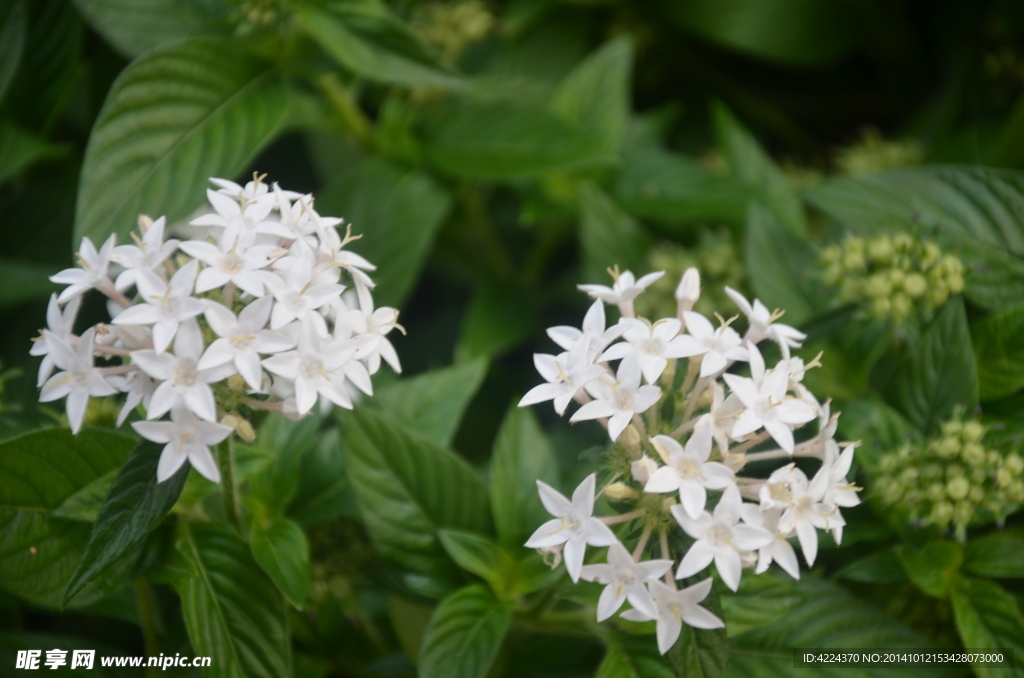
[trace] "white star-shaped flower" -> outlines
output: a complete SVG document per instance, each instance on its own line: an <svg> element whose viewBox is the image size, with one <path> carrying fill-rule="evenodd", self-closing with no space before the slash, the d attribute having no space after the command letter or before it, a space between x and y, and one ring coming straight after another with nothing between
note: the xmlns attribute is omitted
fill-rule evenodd
<svg viewBox="0 0 1024 678"><path fill-rule="evenodd" d="M774 535L774 540L758 550L758 558L755 573L760 574L766 571L773 561L778 563L793 579L800 579L799 566L795 552L788 540L789 534L781 532L778 528L778 523L782 513L781 509L776 508L763 510L756 504L744 503L741 508L741 516L744 522L750 525L762 528Z"/></svg>
<svg viewBox="0 0 1024 678"><path fill-rule="evenodd" d="M125 269L118 276L115 282L116 289L123 291L135 284L138 270L154 271L177 249L179 241L175 239L164 241L164 234L166 222L165 217L160 217L149 225L142 234L141 239L135 232L131 234L136 244L113 247L111 260Z"/></svg>
<svg viewBox="0 0 1024 678"><path fill-rule="evenodd" d="M656 619L656 635L659 652L663 655L671 649L678 639L684 623L694 628L705 629L724 628L723 621L703 607L699 605L711 591L712 579L708 578L694 585L677 591L657 580L652 580L649 584L649 591L657 610L657 616L647 616L637 609L626 611L620 616L624 619L641 622Z"/></svg>
<svg viewBox="0 0 1024 678"><path fill-rule="evenodd" d="M253 243L259 235L270 235L288 239L294 237L293 233L279 222L268 219L272 210L276 207L276 196L265 191L249 199L242 194L230 197L221 192L207 189L207 199L216 212L202 215L192 220L190 225L231 229L240 236L242 246L247 247Z"/></svg>
<svg viewBox="0 0 1024 678"><path fill-rule="evenodd" d="M660 389L652 385L641 386L641 373L638 356L634 353L629 353L619 364L615 380L606 374L588 383L585 390L595 399L585 404L569 419L573 422L608 417L608 429L611 440L615 441L630 422L634 414L646 411L659 400L661 393Z"/></svg>
<svg viewBox="0 0 1024 678"><path fill-rule="evenodd" d="M775 321L782 316L780 312L772 313L756 298L752 306L745 297L734 289L726 286L725 291L748 319L749 325L745 340L752 344L756 344L767 338L779 344L784 358L788 359L790 355L790 348L799 348L806 335L792 327Z"/></svg>
<svg viewBox="0 0 1024 678"><path fill-rule="evenodd" d="M50 355L56 366L62 370L48 379L43 385L40 396L40 402L48 402L66 397L66 412L71 430L75 433L80 431L89 397L109 396L117 393L116 389L94 370L93 348L95 329L90 327L78 340L74 348L55 335L44 331Z"/></svg>
<svg viewBox="0 0 1024 678"><path fill-rule="evenodd" d="M590 474L575 490L571 501L553 488L539 480L536 480L541 501L548 512L556 518L541 525L524 545L529 548L544 548L565 544L564 553L566 568L573 582L578 581L582 569L586 546L609 546L618 540L608 526L593 516L596 475Z"/></svg>
<svg viewBox="0 0 1024 678"><path fill-rule="evenodd" d="M391 307L375 308L371 292L368 288L357 282L356 287L360 309L349 311L347 315L347 330L358 338L358 348L355 357L366 362L370 374L375 374L379 369L382 358L397 373L401 373L401 366L396 350L386 335L396 328L404 334L404 328L398 324L399 311Z"/></svg>
<svg viewBox="0 0 1024 678"><path fill-rule="evenodd" d="M158 463L157 472L157 483L164 482L175 474L186 460L202 475L214 483L220 483L220 472L208 446L223 442L232 431L230 427L197 419L191 411L182 407L176 407L171 410L171 421L143 421L132 423L133 428L144 438L153 442L165 444Z"/></svg>
<svg viewBox="0 0 1024 678"><path fill-rule="evenodd" d="M271 319L271 329L276 330L296 319L302 320L306 315L318 309L339 297L345 287L338 284L315 284L312 279L312 263L308 257L298 257L284 279L268 271L260 271L261 279L277 301L273 308Z"/></svg>
<svg viewBox="0 0 1024 678"><path fill-rule="evenodd" d="M224 306L212 302L207 304L205 316L210 326L219 338L209 345L199 362L198 369L204 370L231 362L252 390L260 390L262 381L262 371L260 354L274 354L294 347L294 342L286 335L264 329L270 317L273 301L271 297L264 296L250 303L236 316Z"/></svg>
<svg viewBox="0 0 1024 678"><path fill-rule="evenodd" d="M117 427L121 426L131 412L140 404L148 410L150 406L150 401L156 385L145 372L140 369L128 373L118 386L119 390L127 394L125 402L120 411L117 420Z"/></svg>
<svg viewBox="0 0 1024 678"><path fill-rule="evenodd" d="M574 343L572 349L557 356L546 354L534 354L534 363L538 372L548 382L534 387L523 396L518 405L523 407L553 399L554 409L559 415L563 414L566 408L576 394L591 381L605 374L605 369L599 365L590 364L587 357L589 352L586 340Z"/></svg>
<svg viewBox="0 0 1024 678"><path fill-rule="evenodd" d="M667 572L674 563L670 560L664 559L635 562L623 545L618 540L609 547L606 564L584 565L581 570L580 579L605 585L598 602L597 611L597 621L601 622L609 618L618 611L626 600L636 609L654 619L657 615L657 609L645 586L648 581L656 580Z"/></svg>
<svg viewBox="0 0 1024 678"><path fill-rule="evenodd" d="M625 327L622 335L625 342L611 345L599 359L599 362L621 359L631 350L636 351L639 356L641 370L648 384L654 384L666 368L669 360L689 356L688 347L685 337L678 335L682 324L678 319L672 318L661 319L652 324L643 320L632 318L623 318L619 323Z"/></svg>
<svg viewBox="0 0 1024 678"><path fill-rule="evenodd" d="M158 418L176 406L183 405L205 421L216 422L216 408L213 394L209 384L222 380L234 372L233 366L227 370L220 368L201 370L197 365L203 351L203 342L200 328L196 320L191 318L181 323L174 342L174 354L146 350L134 351L130 354L133 362L155 380L160 381L151 398L147 418L152 420Z"/></svg>
<svg viewBox="0 0 1024 678"><path fill-rule="evenodd" d="M829 486L830 470L823 466L810 482L803 471L790 464L773 472L760 490L761 510L779 508L783 510L778 525L778 531L787 535L795 530L807 563L810 567L815 562L818 545L816 528L831 530L846 524L835 506L828 506L822 503Z"/></svg>
<svg viewBox="0 0 1024 678"><path fill-rule="evenodd" d="M724 323L716 330L704 315L691 311L682 312L687 334L682 335L682 357L703 356L699 375L703 377L714 375L726 368L731 361L747 360L747 351L742 345L742 340L737 332Z"/></svg>
<svg viewBox="0 0 1024 678"><path fill-rule="evenodd" d="M137 304L126 309L112 320L113 324L146 325L153 325L153 345L158 353L164 352L170 344L182 323L201 314L206 307L202 301L191 296L199 265L194 259L181 267L172 277L169 284L150 271L144 270L137 271L136 285L146 303Z"/></svg>
<svg viewBox="0 0 1024 678"><path fill-rule="evenodd" d="M47 321L47 332L41 331L39 337L34 339L30 351L30 355L43 357L38 373L37 387L41 387L53 371L54 363L47 337L48 335L66 343L70 343L70 337L78 310L80 306L81 297L75 297L66 305L62 312L56 293L51 295L46 315Z"/></svg>
<svg viewBox="0 0 1024 678"><path fill-rule="evenodd" d="M712 419L712 426L713 436L723 457L727 455L732 432L737 419L744 409L743 404L736 395L732 393L726 398L721 384L716 381L711 385L712 395L712 400L709 413Z"/></svg>
<svg viewBox="0 0 1024 678"><path fill-rule="evenodd" d="M791 427L804 424L814 419L817 413L804 401L786 396L789 380L785 362L766 373L763 359L758 348L750 343L748 349L752 378L746 378L726 373L723 378L733 392L743 404L745 409L736 422L731 435L736 440L763 427L787 453L793 454L795 443Z"/></svg>
<svg viewBox="0 0 1024 678"><path fill-rule="evenodd" d="M296 350L280 353L263 360L264 367L271 372L294 382L297 412L303 415L309 412L316 402L318 394L337 405L352 410L351 398L345 386L345 364L352 359L356 349L355 342L347 340L334 340L326 343L319 331L315 320L308 316L302 319Z"/></svg>
<svg viewBox="0 0 1024 678"><path fill-rule="evenodd" d="M628 271L615 275L613 272L614 282L612 287L594 284L581 284L576 287L592 297L607 303L619 306L621 312L627 316L632 316L633 300L638 296L648 287L664 276L664 271L654 272L646 275L637 280L632 272Z"/></svg>
<svg viewBox="0 0 1024 678"><path fill-rule="evenodd" d="M255 245L246 247L240 234L232 228L225 228L220 237L218 245L203 241L185 241L179 245L183 251L207 265L199 274L196 283L196 292L200 293L219 288L231 282L244 292L256 297L261 297L264 293L264 285L257 271L266 267L271 261L271 256L276 252L285 250L273 245Z"/></svg>
<svg viewBox="0 0 1024 678"><path fill-rule="evenodd" d="M58 303L62 304L90 289L98 286L108 279L107 274L112 254L115 244L115 236L111 234L98 252L89 237L83 237L77 257L79 267L62 270L49 278L54 283L70 285L58 295Z"/></svg>
<svg viewBox="0 0 1024 678"><path fill-rule="evenodd" d="M722 463L708 461L712 445L712 424L710 415L704 415L698 422L685 447L669 436L659 435L651 438L651 442L667 464L655 471L646 484L644 492L663 493L678 491L683 508L691 519L697 520L703 511L707 500L706 489L723 490L734 483L734 472Z"/></svg>
<svg viewBox="0 0 1024 678"><path fill-rule="evenodd" d="M588 338L588 344L587 363L593 363L609 344L620 336L627 327L617 324L606 329L606 316L603 302L598 300L591 305L586 314L581 329L569 326L557 326L548 328L547 333L550 338L564 350L570 351L580 338Z"/></svg>
<svg viewBox="0 0 1024 678"><path fill-rule="evenodd" d="M705 511L695 520L690 518L681 505L672 506L671 512L687 534L696 540L684 557L676 574L677 579L689 577L703 570L713 561L723 581L731 590L736 591L740 582L742 565L740 551L755 551L770 543L774 537L770 532L762 528L740 523L742 499L736 484L730 484L723 493L712 514Z"/></svg>

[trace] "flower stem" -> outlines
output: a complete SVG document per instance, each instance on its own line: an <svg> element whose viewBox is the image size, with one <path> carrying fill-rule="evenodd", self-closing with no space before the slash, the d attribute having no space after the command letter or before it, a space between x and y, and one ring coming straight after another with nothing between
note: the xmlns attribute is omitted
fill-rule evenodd
<svg viewBox="0 0 1024 678"><path fill-rule="evenodd" d="M686 421L690 420L696 407L698 401L706 385L707 381L707 377L700 377L697 381L688 401L687 406L683 419Z"/></svg>
<svg viewBox="0 0 1024 678"><path fill-rule="evenodd" d="M659 539L663 559L672 560L669 552L667 531L666 529L662 529L659 534ZM676 586L672 567L664 574L665 583L670 589L675 590Z"/></svg>
<svg viewBox="0 0 1024 678"><path fill-rule="evenodd" d="M634 562L639 562L643 554L646 547L652 531L652 525L648 524L644 528L639 541L632 555Z"/></svg>
<svg viewBox="0 0 1024 678"><path fill-rule="evenodd" d="M671 437L678 439L684 434L694 428L700 417L696 417L685 422L672 432Z"/></svg>
<svg viewBox="0 0 1024 678"><path fill-rule="evenodd" d="M646 511L642 509L638 509L627 513L614 516L601 517L599 520L607 525L617 524L645 516L646 515Z"/></svg>
<svg viewBox="0 0 1024 678"><path fill-rule="evenodd" d="M143 635L145 649L147 656L154 657L160 654L153 604L148 586L144 578L140 577L134 581L134 588ZM152 677L159 675L159 667L147 667L146 675Z"/></svg>
<svg viewBox="0 0 1024 678"><path fill-rule="evenodd" d="M222 489L223 493L225 514L229 523L239 534L243 534L240 516L235 478L234 438L230 436L218 446Z"/></svg>
<svg viewBox="0 0 1024 678"><path fill-rule="evenodd" d="M230 281L224 286L224 306L229 310L233 309L235 286L234 282Z"/></svg>

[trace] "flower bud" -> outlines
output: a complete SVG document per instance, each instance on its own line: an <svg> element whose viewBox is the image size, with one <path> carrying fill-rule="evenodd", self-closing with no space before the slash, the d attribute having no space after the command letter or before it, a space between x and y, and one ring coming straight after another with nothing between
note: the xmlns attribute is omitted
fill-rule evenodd
<svg viewBox="0 0 1024 678"><path fill-rule="evenodd" d="M633 424L629 424L624 430L617 441L622 444L634 457L640 454L640 436Z"/></svg>
<svg viewBox="0 0 1024 678"><path fill-rule="evenodd" d="M1006 495L1009 500L1016 503L1024 502L1024 482L1018 480L1015 481L1007 488Z"/></svg>
<svg viewBox="0 0 1024 678"><path fill-rule="evenodd" d="M996 485L1001 488L1009 486L1013 480L1013 476L1007 468L1000 468L996 474Z"/></svg>
<svg viewBox="0 0 1024 678"><path fill-rule="evenodd" d="M981 487L977 486L973 486L968 493L968 499L975 504L980 504L985 497L985 492Z"/></svg>
<svg viewBox="0 0 1024 678"><path fill-rule="evenodd" d="M890 262L894 253L892 241L887 235L882 235L872 239L868 245L868 254L876 263L886 264Z"/></svg>
<svg viewBox="0 0 1024 678"><path fill-rule="evenodd" d="M675 292L678 308L678 313L681 318L683 311L690 311L699 299L701 290L701 284L699 271L694 267L690 267L685 271Z"/></svg>
<svg viewBox="0 0 1024 678"><path fill-rule="evenodd" d="M940 443L936 451L939 457L946 459L949 459L955 456L960 449L960 441L952 437L945 437Z"/></svg>
<svg viewBox="0 0 1024 678"><path fill-rule="evenodd" d="M946 301L948 297L948 290L943 287L937 287L937 286L929 289L927 296L928 304L933 308L941 307Z"/></svg>
<svg viewBox="0 0 1024 678"><path fill-rule="evenodd" d="M903 283L903 288L910 298L918 298L924 294L927 289L927 279L918 273L911 273L904 278Z"/></svg>
<svg viewBox="0 0 1024 678"><path fill-rule="evenodd" d="M929 499L934 502L944 499L946 492L945 486L939 483L934 483L929 485L926 493Z"/></svg>
<svg viewBox="0 0 1024 678"><path fill-rule="evenodd" d="M986 455L984 447L976 441L963 446L961 453L961 457L964 462L972 466L976 466L984 463Z"/></svg>
<svg viewBox="0 0 1024 678"><path fill-rule="evenodd" d="M658 464L648 456L645 455L640 459L631 463L630 469L633 477L641 486L645 486L653 473L658 469Z"/></svg>
<svg viewBox="0 0 1024 678"><path fill-rule="evenodd" d="M896 320L904 320L909 316L912 308L910 298L906 295L902 293L897 293L892 295L890 301L892 314Z"/></svg>
<svg viewBox="0 0 1024 678"><path fill-rule="evenodd" d="M984 426L979 422L972 420L963 423L962 435L965 442L972 443L970 442L976 443L980 442L985 432Z"/></svg>
<svg viewBox="0 0 1024 678"><path fill-rule="evenodd" d="M929 522L935 525L942 526L946 525L952 517L954 512L953 505L948 502L939 502L933 506L932 510L929 516Z"/></svg>
<svg viewBox="0 0 1024 678"><path fill-rule="evenodd" d="M1010 471L1013 475L1020 475L1024 469L1024 461L1017 453L1012 453L1005 458L1005 468Z"/></svg>
<svg viewBox="0 0 1024 678"><path fill-rule="evenodd" d="M937 479L942 477L942 468L939 464L931 463L923 466L921 470L922 476L927 479Z"/></svg>
<svg viewBox="0 0 1024 678"><path fill-rule="evenodd" d="M622 482L615 482L608 485L604 490L604 494L610 498L615 499L623 499L634 498L638 496L637 492L632 488Z"/></svg>
<svg viewBox="0 0 1024 678"><path fill-rule="evenodd" d="M962 502L957 504L954 510L953 519L954 523L958 526L964 526L968 525L973 517L974 509L968 502Z"/></svg>
<svg viewBox="0 0 1024 678"><path fill-rule="evenodd" d="M153 225L154 221L150 216L141 213L138 217L137 222L139 229L142 234L145 234L148 229Z"/></svg>
<svg viewBox="0 0 1024 678"><path fill-rule="evenodd" d="M966 497L970 489L970 484L967 479L961 477L952 479L948 482L946 487L949 497L955 501L958 501Z"/></svg>
<svg viewBox="0 0 1024 678"><path fill-rule="evenodd" d="M890 300L886 297L877 297L871 302L870 309L871 314L877 318L883 318L889 315L891 308Z"/></svg>

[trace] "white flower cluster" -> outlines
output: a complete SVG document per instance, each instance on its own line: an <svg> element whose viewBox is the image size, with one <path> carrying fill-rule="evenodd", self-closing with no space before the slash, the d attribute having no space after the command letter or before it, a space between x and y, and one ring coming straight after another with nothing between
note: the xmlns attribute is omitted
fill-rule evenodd
<svg viewBox="0 0 1024 678"><path fill-rule="evenodd" d="M220 474L208 446L222 442L243 419L229 413L228 403L283 413L295 419L308 413L321 396L326 402L352 409L355 389L372 396L371 377L383 360L400 373L399 359L386 335L398 325L398 310L373 307L370 261L344 248L355 239L349 226L343 239L336 230L343 220L319 215L313 208L313 197L269 186L256 174L245 186L222 179L210 179L217 189L206 191L212 210L191 221L205 237L182 241L165 238L165 218L140 217L134 244L117 246L112 235L98 251L88 237L83 239L77 267L65 270L50 279L69 286L50 300L46 328L31 348L32 355L43 356L38 382L43 403L67 397L66 414L73 432L80 431L89 397L127 394L117 425L141 404L147 420L132 425L145 439L166 444L158 465L158 481L171 477L187 459L206 478L219 483ZM83 293L92 288L107 296L111 320L74 335L73 326ZM350 297L341 281L343 269L355 289ZM94 359L97 355L120 364L96 367Z"/></svg>
<svg viewBox="0 0 1024 678"><path fill-rule="evenodd" d="M550 400L561 415L573 399L580 404L570 421L598 419L629 456L632 488L616 476L600 491L637 509L603 519L594 517L595 475L591 475L576 490L571 501L538 480L541 502L555 518L539 527L525 545L564 559L570 577L606 584L597 608L598 621L611 617L627 599L634 608L621 615L628 620L657 620L658 647L663 654L676 642L684 623L697 628L721 628L723 621L697 604L710 592L711 580L676 591L665 525L676 522L692 542L675 571L675 579L692 578L714 562L720 579L732 590L738 590L743 567L762 574L774 560L795 579L800 576L796 553L788 539L796 536L808 567L814 563L818 546L817 529L830 530L838 544L845 523L838 508L858 505L857 488L846 479L856 444L848 442L842 450L833 438L838 419L801 384L806 370L818 365L818 358L808 365L790 353L806 336L777 321L781 315L727 287L725 291L747 318L748 328L743 337L720 315L717 329L706 317L691 310L700 293L699 271L689 268L677 288L678 316L652 321L634 317L633 300L663 274L655 273L637 279L629 272L611 271L615 286L582 285L578 287L597 299L586 314L582 328L552 327L547 334L565 351L557 355L535 354L535 365L546 382L528 391L519 404L525 406ZM763 478L738 475L749 462L812 456L822 462L812 480L792 461ZM631 556L607 525L630 522L643 530ZM782 359L769 370L757 345L766 339L779 345ZM609 547L605 565L583 565L586 545ZM793 430L817 420L817 434L797 444ZM643 560L652 533L657 533L662 559ZM617 306L622 316L617 324L606 328L604 303ZM738 362L748 362L750 377L728 372ZM676 360L688 358L688 369L677 377ZM719 494L712 510L707 510L709 491ZM751 451L772 439L778 448ZM650 501L654 494L677 494L658 501ZM619 360L616 370L608 362Z"/></svg>

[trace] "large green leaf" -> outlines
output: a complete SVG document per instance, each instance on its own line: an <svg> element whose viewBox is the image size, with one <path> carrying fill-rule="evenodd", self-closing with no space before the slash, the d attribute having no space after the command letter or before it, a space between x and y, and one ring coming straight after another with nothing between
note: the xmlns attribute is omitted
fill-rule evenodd
<svg viewBox="0 0 1024 678"><path fill-rule="evenodd" d="M917 587L929 595L939 598L946 598L949 594L952 584L963 561L963 549L960 544L949 541L938 541L927 545L920 550L908 545L897 546L896 553L906 573Z"/></svg>
<svg viewBox="0 0 1024 678"><path fill-rule="evenodd" d="M670 656L677 653L680 660L681 674L689 678L725 678L729 657L726 628L712 629L700 629L684 624L680 635L680 639L670 652ZM701 605L720 618L723 614L717 593L712 591Z"/></svg>
<svg viewBox="0 0 1024 678"><path fill-rule="evenodd" d="M477 534L446 529L439 532L442 545L451 558L463 569L480 577L489 584L493 592L500 598L504 598L511 587L515 574L516 560L505 550L491 539Z"/></svg>
<svg viewBox="0 0 1024 678"><path fill-rule="evenodd" d="M181 493L189 473L189 466L185 465L172 477L161 483L157 483L157 466L164 446L143 440L136 448L114 479L105 502L100 510L84 555L68 585L64 598L65 605L86 585L134 550L160 523L174 505Z"/></svg>
<svg viewBox="0 0 1024 678"><path fill-rule="evenodd" d="M431 130L426 151L433 164L446 173L474 179L514 179L590 168L610 164L615 158L577 127L542 109L507 104L473 105L465 104L456 107L441 117Z"/></svg>
<svg viewBox="0 0 1024 678"><path fill-rule="evenodd" d="M804 596L801 592L797 582L775 570L760 575L749 577L743 577L737 592L721 591L720 600L727 633L730 637L767 626L775 622L804 601Z"/></svg>
<svg viewBox="0 0 1024 678"><path fill-rule="evenodd" d="M0 101L2 101L7 88L18 69L20 63L26 32L26 16L25 5L22 0L14 0L4 3L0 10Z"/></svg>
<svg viewBox="0 0 1024 678"><path fill-rule="evenodd" d="M744 257L747 271L756 294L767 307L785 309L787 323L799 327L800 323L813 316L821 304L816 282L813 276L817 258L811 247L784 230L768 210L760 205L756 204L751 206L748 218Z"/></svg>
<svg viewBox="0 0 1024 678"><path fill-rule="evenodd" d="M512 603L500 603L484 586L472 585L460 590L443 600L434 613L424 635L419 657L419 675L423 678L484 678L491 666L511 623Z"/></svg>
<svg viewBox="0 0 1024 678"><path fill-rule="evenodd" d="M252 521L250 536L250 545L254 559L293 605L301 609L305 601L309 582L309 544L301 527L292 520L282 517L273 517L265 519L258 517Z"/></svg>
<svg viewBox="0 0 1024 678"><path fill-rule="evenodd" d="M657 148L647 148L626 154L623 165L617 179L613 195L629 212L637 216L671 226L697 221L722 221L733 224L742 224L746 216L749 202L758 196L755 190L730 178L712 174L695 161Z"/></svg>
<svg viewBox="0 0 1024 678"><path fill-rule="evenodd" d="M725 154L732 174L739 181L763 192L762 202L786 231L797 237L806 237L807 225L801 202L787 181L786 177L749 131L741 124L723 104L716 102L712 109L718 143Z"/></svg>
<svg viewBox="0 0 1024 678"><path fill-rule="evenodd" d="M179 529L175 554L181 562L174 586L181 598L184 620L195 655L212 657L211 666L203 674L211 678L280 678L292 675L290 642L283 598L253 559L246 544L225 524L191 524L183 522Z"/></svg>
<svg viewBox="0 0 1024 678"><path fill-rule="evenodd" d="M993 400L1012 394L1024 387L1024 341L1020 340L1024 332L1024 306L985 317L971 324L970 333L977 364L979 392L979 397L982 401Z"/></svg>
<svg viewBox="0 0 1024 678"><path fill-rule="evenodd" d="M410 586L432 595L444 592L454 581L455 570L440 544L437 530L448 527L483 533L492 531L485 487L473 469L452 452L385 415L363 408L341 414L342 444L347 470L367 531L382 556L402 569Z"/></svg>
<svg viewBox="0 0 1024 678"><path fill-rule="evenodd" d="M537 527L550 518L541 503L536 488L536 481L541 480L557 487L559 483L559 471L552 447L539 425L533 411L513 406L509 409L496 436L490 471L490 500L498 535L502 543L509 548L521 547Z"/></svg>
<svg viewBox="0 0 1024 678"><path fill-rule="evenodd" d="M596 673L594 678L675 678L676 674L669 665L668 660L662 657L658 652L656 644L650 636L633 637L625 636L611 636L606 653Z"/></svg>
<svg viewBox="0 0 1024 678"><path fill-rule="evenodd" d="M967 268L965 293L973 302L991 309L1018 304L1024 288L1024 171L958 166L933 166L893 170L865 176L832 178L805 191L804 196L814 205L858 230L881 231L922 227L935 231L941 243L962 258Z"/></svg>
<svg viewBox="0 0 1024 678"><path fill-rule="evenodd" d="M11 306L38 299L42 299L59 289L57 285L50 283L49 278L55 271L53 267L19 260L0 259L0 307Z"/></svg>
<svg viewBox="0 0 1024 678"><path fill-rule="evenodd" d="M1017 659L1014 669L976 664L974 670L980 678L1006 678L1010 676L1024 676L1024 666L1020 665L1019 658L1024 656L1024 617L1014 596L991 580L958 577L954 583L951 598L958 631L965 647L971 650L1002 649L1012 653Z"/></svg>
<svg viewBox="0 0 1024 678"><path fill-rule="evenodd" d="M434 65L390 49L384 44L374 41L354 30L340 17L312 6L303 6L297 13L302 27L337 63L356 74L374 81L390 84L457 88L466 84L460 77L446 72Z"/></svg>
<svg viewBox="0 0 1024 678"><path fill-rule="evenodd" d="M476 286L463 316L455 351L455 361L471 360L483 357L497 358L526 342L533 335L535 314L529 300L522 290L510 283L495 281L487 281Z"/></svg>
<svg viewBox="0 0 1024 678"><path fill-rule="evenodd" d="M353 514L356 510L355 501L349 478L345 471L344 459L340 448L337 428L330 428L322 434L314 447L301 459L299 477L299 488L287 510L287 515L307 527L342 515Z"/></svg>
<svg viewBox="0 0 1024 678"><path fill-rule="evenodd" d="M642 271L651 243L651 237L642 226L593 183L585 182L580 184L578 194L580 213L579 239L583 257L585 279L591 281L604 279L606 268L617 265L623 270Z"/></svg>
<svg viewBox="0 0 1024 678"><path fill-rule="evenodd" d="M554 97L553 108L557 115L581 129L589 136L598 141L605 150L613 152L617 150L626 128L630 111L631 75L633 60L633 48L628 38L620 37L605 44L574 69L561 84Z"/></svg>
<svg viewBox="0 0 1024 678"><path fill-rule="evenodd" d="M671 15L680 25L706 40L745 54L784 64L806 66L827 64L839 58L855 45L860 33L861 19L856 12L856 4L844 0L822 3L815 0L716 0L710 3L699 0L678 0L667 5Z"/></svg>
<svg viewBox="0 0 1024 678"><path fill-rule="evenodd" d="M375 302L381 305L399 305L411 291L433 244L435 235L451 209L451 195L423 172L402 168L382 158L372 158L318 192L317 208L321 213L342 217L353 226L353 233L363 236L350 247L380 268L371 274L376 281Z"/></svg>
<svg viewBox="0 0 1024 678"><path fill-rule="evenodd" d="M479 359L430 371L411 378L399 380L383 388L375 395L374 400L381 410L441 445L449 445L467 407L479 388L487 372L488 363L484 360Z"/></svg>
<svg viewBox="0 0 1024 678"><path fill-rule="evenodd" d="M136 441L130 437L104 430L86 429L74 437L67 429L47 429L26 434L0 443L0 511L0 588L35 604L48 607L60 607L66 587L89 542L90 525L82 522L53 517L50 513L84 488L119 467L128 456ZM108 594L123 581L126 567L120 567L91 586L79 596L75 606L84 606Z"/></svg>
<svg viewBox="0 0 1024 678"><path fill-rule="evenodd" d="M216 20L226 19L231 7L225 3L194 0L151 0L141 3L136 0L74 0L74 4L91 26L122 54L129 57L134 57L166 43L220 30L226 33L226 26Z"/></svg>
<svg viewBox="0 0 1024 678"><path fill-rule="evenodd" d="M270 416L261 424L256 441L249 447L237 445L236 452L249 451L254 455L267 457L268 462L250 478L251 496L258 501L263 512L273 516L280 515L299 491L301 462L317 443L322 419L317 416L308 416L297 422L292 422L281 416Z"/></svg>
<svg viewBox="0 0 1024 678"><path fill-rule="evenodd" d="M977 575L996 578L1024 578L1024 528L1011 528L1006 531L970 539L965 544L963 569Z"/></svg>
<svg viewBox="0 0 1024 678"><path fill-rule="evenodd" d="M204 189L210 176L231 177L239 173L280 130L288 109L288 95L278 74L247 53L243 45L213 38L197 38L165 45L130 63L113 84L89 139L81 174L74 234L102 240L110 233L125 234L134 227L138 214L165 215L172 221L184 216L204 203Z"/></svg>
<svg viewBox="0 0 1024 678"><path fill-rule="evenodd" d="M824 673L813 673L810 669L794 667L793 648L934 648L932 642L905 627L868 602L849 593L839 585L805 574L799 584L799 591L804 599L775 623L730 638L729 675L745 678L798 678L816 675L833 675ZM906 675L906 668L873 667L869 668L844 668L841 675L851 678L898 678ZM921 670L918 675L957 675L957 671Z"/></svg>
<svg viewBox="0 0 1024 678"><path fill-rule="evenodd" d="M916 344L904 347L902 359L883 390L886 400L922 431L929 432L935 431L941 421L949 418L958 406L973 408L978 398L978 379L971 339L962 300L954 297L941 310Z"/></svg>

